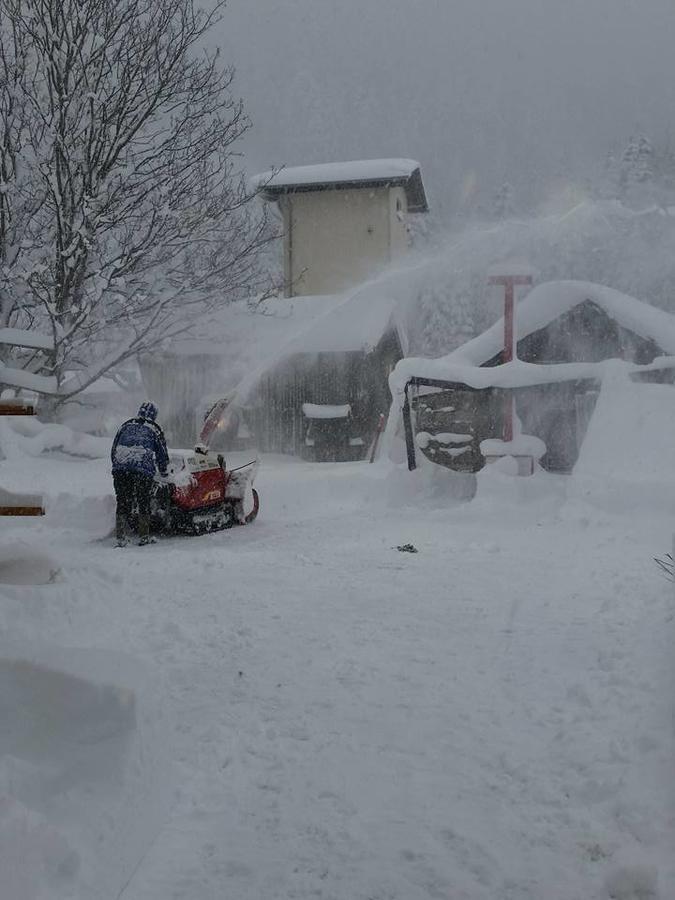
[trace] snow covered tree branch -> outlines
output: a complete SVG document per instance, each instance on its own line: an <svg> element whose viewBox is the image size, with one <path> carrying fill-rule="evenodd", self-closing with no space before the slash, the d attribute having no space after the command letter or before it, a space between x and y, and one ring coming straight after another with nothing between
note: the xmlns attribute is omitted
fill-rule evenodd
<svg viewBox="0 0 675 900"><path fill-rule="evenodd" d="M33 370L56 375L64 398L72 396L119 362L189 329L198 314L228 300L265 290L258 251L274 236L263 207L254 204L238 166L235 144L249 126L241 101L232 95L233 68L221 65L219 54L203 51L204 37L225 8L223 0L210 12L201 11L192 0L0 0L0 324L28 327L34 324L51 329L57 349L50 359L32 359Z"/></svg>

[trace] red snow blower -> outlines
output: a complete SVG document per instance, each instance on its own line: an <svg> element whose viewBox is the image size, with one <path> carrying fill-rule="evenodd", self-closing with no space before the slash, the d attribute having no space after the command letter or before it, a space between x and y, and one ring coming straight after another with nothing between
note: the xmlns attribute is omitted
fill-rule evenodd
<svg viewBox="0 0 675 900"><path fill-rule="evenodd" d="M259 495L252 486L258 467L258 460L230 470L226 469L224 456L209 452L208 444L228 405L227 400L219 400L207 414L194 452L170 451L170 473L166 483L158 483L152 505L151 530L158 533L171 534L203 534L253 522L259 511Z"/></svg>

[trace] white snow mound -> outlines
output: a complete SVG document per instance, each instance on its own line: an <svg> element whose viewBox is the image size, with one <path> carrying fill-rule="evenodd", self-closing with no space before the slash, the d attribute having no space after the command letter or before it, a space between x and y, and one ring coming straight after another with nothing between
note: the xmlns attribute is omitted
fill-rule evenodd
<svg viewBox="0 0 675 900"><path fill-rule="evenodd" d="M14 544L0 548L0 584L13 585L28 585L47 584L56 580L60 571L60 566L56 561L46 554L35 551L27 545L19 544Z"/></svg>
<svg viewBox="0 0 675 900"><path fill-rule="evenodd" d="M113 530L116 504L114 494L110 493L98 496L79 495L74 493L62 492L53 497L46 497L46 514L49 524L64 528L74 528L83 530L94 538L101 538L107 536Z"/></svg>
<svg viewBox="0 0 675 900"><path fill-rule="evenodd" d="M160 828L166 805L158 785L167 783L157 709L148 690L147 680L134 661L107 652L64 649L0 647L0 870L3 874L2 896L12 900L103 900L117 895Z"/></svg>
<svg viewBox="0 0 675 900"><path fill-rule="evenodd" d="M570 487L570 498L585 500L613 512L632 512L636 504L666 511L675 509L675 486L672 475L672 449L675 445L675 389L670 385L634 383L618 372L604 382L575 467Z"/></svg>

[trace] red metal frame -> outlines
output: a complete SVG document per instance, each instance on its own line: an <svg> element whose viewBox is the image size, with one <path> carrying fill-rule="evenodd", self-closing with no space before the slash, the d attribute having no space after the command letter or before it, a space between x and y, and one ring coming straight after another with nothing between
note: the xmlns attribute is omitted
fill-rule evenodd
<svg viewBox="0 0 675 900"><path fill-rule="evenodd" d="M192 472L188 485L173 486L173 497L176 504L181 510L190 510L217 506L223 502L229 475L220 467Z"/></svg>

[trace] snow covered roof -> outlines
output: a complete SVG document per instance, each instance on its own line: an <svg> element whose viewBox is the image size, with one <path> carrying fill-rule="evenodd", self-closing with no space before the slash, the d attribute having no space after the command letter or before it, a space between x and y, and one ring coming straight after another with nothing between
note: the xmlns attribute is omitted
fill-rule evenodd
<svg viewBox="0 0 675 900"><path fill-rule="evenodd" d="M236 349L237 356L246 356L249 365L271 357L283 346L317 320L332 310L344 300L344 295L306 295L290 298L273 298L263 301L253 309L245 300L225 305L221 309L202 319L185 336L174 338L167 349L174 355L190 356L211 355L216 356L229 355Z"/></svg>
<svg viewBox="0 0 675 900"><path fill-rule="evenodd" d="M303 403L302 406L303 415L309 419L331 420L348 418L351 412L351 404L332 405L307 403Z"/></svg>
<svg viewBox="0 0 675 900"><path fill-rule="evenodd" d="M646 339L651 339L663 350L669 354L675 354L675 316L630 296L603 285L578 281L560 281L544 283L533 288L516 307L516 329L518 341L546 326L554 320L585 301L592 301L621 326ZM446 358L481 366L503 349L504 321L502 316L490 329L460 347Z"/></svg>
<svg viewBox="0 0 675 900"><path fill-rule="evenodd" d="M40 393L53 394L57 392L57 381L55 377L34 374L26 370L13 368L0 361L0 385L30 390ZM32 331L13 328L0 328L0 344L18 346L26 348L46 350L53 350L54 345L53 337Z"/></svg>
<svg viewBox="0 0 675 900"><path fill-rule="evenodd" d="M403 186L406 192L409 212L428 212L428 205L421 174L420 165L417 161L408 159L370 159L285 168L277 172L269 171L253 176L252 183L254 189L260 191L265 199L275 201L281 195L286 193L353 188L366 188L378 186Z"/></svg>
<svg viewBox="0 0 675 900"><path fill-rule="evenodd" d="M262 378L288 357L299 354L313 354L326 352L343 352L368 351L374 349L390 330L396 333L404 354L407 348L407 340L398 304L392 297L358 289L355 293L330 298L332 302L325 304L323 312L302 328L297 328L293 336L284 343L278 343L275 351L264 359L259 366L250 370L237 386L235 394L238 402L244 403ZM309 298L293 298L293 302ZM325 300L329 298L315 298Z"/></svg>
<svg viewBox="0 0 675 900"><path fill-rule="evenodd" d="M56 394L58 389L56 377L50 376L45 376L32 373L28 371L9 367L0 361L0 385L24 389L40 393L51 394Z"/></svg>
<svg viewBox="0 0 675 900"><path fill-rule="evenodd" d="M397 305L391 296L374 294L365 297L359 291L354 294L340 298L340 302L320 316L299 333L283 348L285 356L301 353L368 351L374 349L388 331L393 330L397 332L399 339L403 346L405 338L397 312Z"/></svg>
<svg viewBox="0 0 675 900"><path fill-rule="evenodd" d="M213 366L222 380L222 392L234 391L242 402L266 374L290 356L300 354L365 351L373 350L390 330L396 333L404 354L407 350L407 337L399 304L391 296L379 293L370 286L350 294L306 296L287 298L272 298L263 302L253 311L245 301L230 304L200 321L190 334L172 339L164 348L169 357L213 357Z"/></svg>
<svg viewBox="0 0 675 900"><path fill-rule="evenodd" d="M409 358L400 361L391 377L392 389L401 391L410 378L417 377L465 383L475 387L503 386L508 387L569 379L597 377L607 363L571 363L536 365L517 360L504 366L476 369L498 354L504 345L504 321L502 316L491 328L446 356L437 359ZM646 339L651 339L667 355L675 356L675 316L606 286L586 282L561 281L541 284L534 288L516 307L516 335L518 341L546 326L554 320L585 301L593 301L621 326Z"/></svg>
<svg viewBox="0 0 675 900"><path fill-rule="evenodd" d="M233 345L248 344L249 355L268 362L299 353L368 351L374 349L390 328L396 331L405 350L405 336L395 300L387 295L379 295L371 290L366 297L359 291L353 294L302 296L290 298L274 298L263 302L254 311L244 302L231 304L201 322L189 335L173 339L167 348L173 356L226 355Z"/></svg>

